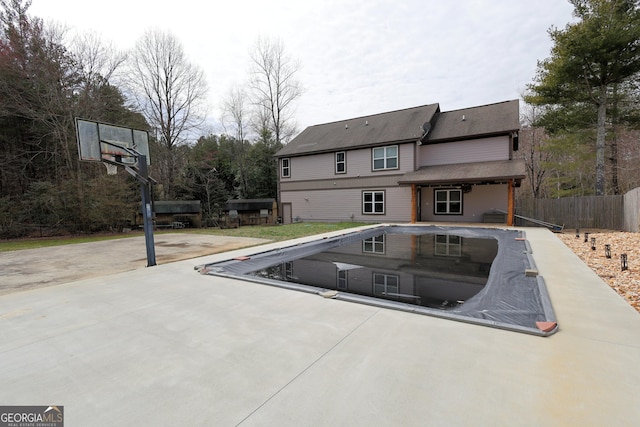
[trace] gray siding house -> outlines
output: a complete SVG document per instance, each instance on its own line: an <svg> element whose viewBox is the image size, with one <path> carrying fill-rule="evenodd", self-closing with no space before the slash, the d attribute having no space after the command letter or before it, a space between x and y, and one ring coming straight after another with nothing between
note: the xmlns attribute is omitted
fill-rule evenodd
<svg viewBox="0 0 640 427"><path fill-rule="evenodd" d="M524 161L513 156L518 147L519 115L519 100L503 102L441 113L438 103L312 126L306 129L275 154L279 164L278 201L283 222L306 221L425 222L482 222L490 219L513 225L514 203L514 190L526 176ZM501 218L497 211L507 212Z"/></svg>

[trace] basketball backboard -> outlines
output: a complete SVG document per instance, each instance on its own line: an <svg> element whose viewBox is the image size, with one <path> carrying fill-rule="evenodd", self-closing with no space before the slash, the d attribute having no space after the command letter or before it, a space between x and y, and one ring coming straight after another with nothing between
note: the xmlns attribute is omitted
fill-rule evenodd
<svg viewBox="0 0 640 427"><path fill-rule="evenodd" d="M148 132L141 130L76 118L76 130L80 160L114 163L129 166L136 166L136 154L146 155L147 164L150 164Z"/></svg>

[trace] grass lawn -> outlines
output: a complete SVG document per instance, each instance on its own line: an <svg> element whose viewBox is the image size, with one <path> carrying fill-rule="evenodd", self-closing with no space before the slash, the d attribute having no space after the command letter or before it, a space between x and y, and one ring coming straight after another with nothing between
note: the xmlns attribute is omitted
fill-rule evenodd
<svg viewBox="0 0 640 427"><path fill-rule="evenodd" d="M232 229L207 228L203 229L188 229L157 232L153 234L179 233L202 234L259 238L275 241L286 240L365 225L364 223L350 222L342 222L338 223L301 223L273 226L248 226ZM0 241L0 252L73 244L134 237L143 235L142 231L122 234L69 236L46 238L12 240L8 241Z"/></svg>

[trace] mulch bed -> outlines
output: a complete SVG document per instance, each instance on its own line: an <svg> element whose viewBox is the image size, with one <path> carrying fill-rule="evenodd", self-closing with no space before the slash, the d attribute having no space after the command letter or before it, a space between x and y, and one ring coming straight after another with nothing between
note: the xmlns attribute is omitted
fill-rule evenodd
<svg viewBox="0 0 640 427"><path fill-rule="evenodd" d="M566 231L557 236L589 266L596 274L619 294L635 309L640 313L640 233L599 231L580 230L580 237L576 238L575 232L571 233ZM626 254L628 269L622 271L621 254ZM610 245L611 258L605 257L605 244ZM588 242L585 242L584 232L589 232ZM591 238L595 238L595 250L592 249Z"/></svg>

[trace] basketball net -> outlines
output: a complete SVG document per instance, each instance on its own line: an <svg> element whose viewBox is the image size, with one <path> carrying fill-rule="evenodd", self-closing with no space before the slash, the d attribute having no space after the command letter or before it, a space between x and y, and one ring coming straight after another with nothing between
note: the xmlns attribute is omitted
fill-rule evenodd
<svg viewBox="0 0 640 427"><path fill-rule="evenodd" d="M116 175L117 173L117 165L109 163L104 163L105 166L107 170L107 175Z"/></svg>

